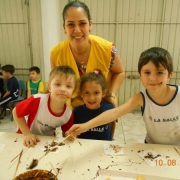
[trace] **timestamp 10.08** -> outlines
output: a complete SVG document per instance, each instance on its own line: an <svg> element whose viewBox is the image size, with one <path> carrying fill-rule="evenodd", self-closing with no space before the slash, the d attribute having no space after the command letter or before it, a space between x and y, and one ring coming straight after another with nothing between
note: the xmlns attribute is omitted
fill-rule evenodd
<svg viewBox="0 0 180 180"><path fill-rule="evenodd" d="M156 161L155 159L156 165L157 166L161 166L165 165L172 166L176 166L177 164L176 165L176 160L174 159L168 159L167 162L165 162L161 159L157 159Z"/></svg>

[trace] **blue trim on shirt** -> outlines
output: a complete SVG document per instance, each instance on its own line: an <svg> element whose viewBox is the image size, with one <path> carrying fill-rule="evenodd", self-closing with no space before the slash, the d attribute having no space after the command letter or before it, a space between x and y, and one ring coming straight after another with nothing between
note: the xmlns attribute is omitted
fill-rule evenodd
<svg viewBox="0 0 180 180"><path fill-rule="evenodd" d="M154 103L159 106L166 106L170 104L174 99L176 96L178 92L178 88L179 89L177 85L173 85L167 84L169 86L174 86L176 89L175 93L171 100L166 104L161 105L163 104L159 104L152 99L149 94L147 90L147 88L145 91L150 100Z"/></svg>
<svg viewBox="0 0 180 180"><path fill-rule="evenodd" d="M141 108L142 116L143 116L146 103L145 105L145 98L143 93L141 92L139 93L142 95L143 101L143 106L141 106Z"/></svg>

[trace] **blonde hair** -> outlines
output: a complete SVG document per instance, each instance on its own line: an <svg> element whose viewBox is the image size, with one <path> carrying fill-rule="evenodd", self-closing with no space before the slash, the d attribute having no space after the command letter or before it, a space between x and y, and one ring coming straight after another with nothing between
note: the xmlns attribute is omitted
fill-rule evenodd
<svg viewBox="0 0 180 180"><path fill-rule="evenodd" d="M67 66L58 66L50 72L49 77L49 78L48 82L49 86L52 80L56 75L61 75L59 76L65 75L67 79L69 76L75 77L74 78L75 86L76 88L77 83L77 79L76 75L74 71L71 67Z"/></svg>

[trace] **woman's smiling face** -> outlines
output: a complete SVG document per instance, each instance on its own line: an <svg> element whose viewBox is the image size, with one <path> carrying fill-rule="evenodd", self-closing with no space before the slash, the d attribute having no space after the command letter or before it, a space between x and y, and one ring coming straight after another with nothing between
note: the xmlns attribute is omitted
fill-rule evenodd
<svg viewBox="0 0 180 180"><path fill-rule="evenodd" d="M63 25L64 29L64 31L67 35L70 40L71 45L76 45L74 46L82 45L85 43L83 42L88 42L89 38L89 32L92 28L92 22L90 21L89 20L86 13L83 8L79 7L80 8L72 7L71 8L70 7L66 13L65 18L65 24Z"/></svg>

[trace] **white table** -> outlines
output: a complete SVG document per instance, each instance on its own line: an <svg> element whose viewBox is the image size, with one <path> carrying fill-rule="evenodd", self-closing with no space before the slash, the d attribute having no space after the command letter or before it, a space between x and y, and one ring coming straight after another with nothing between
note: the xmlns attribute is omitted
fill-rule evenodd
<svg viewBox="0 0 180 180"><path fill-rule="evenodd" d="M82 145L82 147L76 139L74 142L65 141L66 145L62 147L58 154L54 154L50 153L39 161L38 166L34 169L42 169L49 170L53 169L49 162L51 162L55 168L61 168L64 162L64 165L61 172L58 176L58 179L65 180L89 180L96 176L99 169L106 169L108 166L108 170L123 171L130 172L138 174L143 174L167 177L171 179L176 179L180 180L180 156L174 149L174 147L180 148L176 146L158 145L146 144L134 143L125 145L126 156L109 156L105 155L103 148L103 144L112 143L116 143L114 142L93 140L87 140L79 139ZM18 160L18 158L12 162L11 161L21 150L26 148L23 145L23 140L24 136L19 134L10 133L6 133L0 132L0 144L6 144L4 151L0 155L0 180L10 180L13 178L16 167ZM176 166L161 166L151 167L138 156L137 151L141 149L153 149L165 156L168 155L170 160L174 159L176 162ZM40 150L49 139L52 139L52 137L44 136L39 136L41 141L34 148L30 148L22 155L20 164L17 173L17 175L26 171L27 166L31 163L32 159L38 159L45 153ZM56 139L62 139L61 137ZM51 171L55 174L53 170Z"/></svg>

